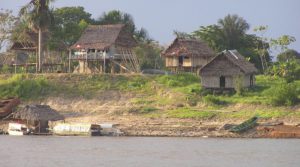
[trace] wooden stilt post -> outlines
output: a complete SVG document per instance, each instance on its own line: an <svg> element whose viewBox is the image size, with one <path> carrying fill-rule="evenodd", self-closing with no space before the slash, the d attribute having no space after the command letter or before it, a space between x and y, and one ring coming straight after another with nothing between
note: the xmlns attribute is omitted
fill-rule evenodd
<svg viewBox="0 0 300 167"><path fill-rule="evenodd" d="M103 64L103 70L105 74L106 72L106 51L104 51L103 54L104 59Z"/></svg>
<svg viewBox="0 0 300 167"><path fill-rule="evenodd" d="M71 48L69 51L69 60L68 69L68 73L71 73Z"/></svg>

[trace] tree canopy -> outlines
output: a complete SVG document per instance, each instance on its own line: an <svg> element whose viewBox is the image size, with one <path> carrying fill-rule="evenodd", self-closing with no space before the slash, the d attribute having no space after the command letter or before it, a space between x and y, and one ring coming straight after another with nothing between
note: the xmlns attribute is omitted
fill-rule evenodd
<svg viewBox="0 0 300 167"><path fill-rule="evenodd" d="M8 10L6 10L0 9L0 51L2 48L8 41L11 37L13 28L16 23L17 19L16 17L12 15L12 11Z"/></svg>
<svg viewBox="0 0 300 167"><path fill-rule="evenodd" d="M235 49L239 51L243 55L259 69L262 69L262 60L259 53L263 52L265 56L266 61L270 63L271 59L266 49L262 49L265 47L268 47L268 45L263 45L264 43L258 36L251 34L247 34L247 32L250 28L250 26L245 19L236 15L228 15L222 19L219 19L217 23L212 25L206 26L201 26L199 30L194 31L192 34L194 37L199 38L207 42L208 45L217 52L220 52L224 50L230 50Z"/></svg>
<svg viewBox="0 0 300 167"><path fill-rule="evenodd" d="M53 11L54 19L54 23L51 27L50 29L51 33L50 48L59 48L63 43L63 48L60 49L66 49L77 41L81 35L82 31L86 28L88 24L91 24L95 21L91 18L91 14L85 11L83 7L64 7L62 8L58 8Z"/></svg>
<svg viewBox="0 0 300 167"><path fill-rule="evenodd" d="M287 50L281 53L277 56L277 60L280 62L287 62L295 60L298 60L300 64L300 52L299 54L296 50L290 49Z"/></svg>

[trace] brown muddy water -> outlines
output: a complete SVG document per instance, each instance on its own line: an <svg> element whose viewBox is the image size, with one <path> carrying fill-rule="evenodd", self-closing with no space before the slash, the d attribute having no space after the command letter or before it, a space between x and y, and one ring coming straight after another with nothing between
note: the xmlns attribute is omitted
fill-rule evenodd
<svg viewBox="0 0 300 167"><path fill-rule="evenodd" d="M296 139L211 139L193 138L143 137L79 137L51 137L29 136L13 137L15 136L0 136L0 167L14 167L18 166L25 167L84 167L103 166L112 167L116 166L143 167L154 167L158 166L165 167L278 167L299 167L300 163L300 140Z"/></svg>

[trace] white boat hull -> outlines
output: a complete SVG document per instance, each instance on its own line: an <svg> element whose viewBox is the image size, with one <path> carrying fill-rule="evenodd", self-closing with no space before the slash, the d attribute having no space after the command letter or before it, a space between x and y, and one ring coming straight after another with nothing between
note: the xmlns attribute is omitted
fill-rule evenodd
<svg viewBox="0 0 300 167"><path fill-rule="evenodd" d="M8 130L8 134L14 136L22 136L27 134L27 133L20 131L14 131Z"/></svg>

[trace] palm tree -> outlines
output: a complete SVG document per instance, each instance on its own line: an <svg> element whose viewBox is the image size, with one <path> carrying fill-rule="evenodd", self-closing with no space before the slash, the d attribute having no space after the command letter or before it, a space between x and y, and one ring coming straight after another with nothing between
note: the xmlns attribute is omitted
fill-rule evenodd
<svg viewBox="0 0 300 167"><path fill-rule="evenodd" d="M221 33L228 49L239 49L243 44L245 37L244 39L247 29L248 31L250 27L248 23L243 18L238 16L239 15L227 15L224 19L220 19L218 22L218 26L219 26L222 32L223 33Z"/></svg>
<svg viewBox="0 0 300 167"><path fill-rule="evenodd" d="M30 2L20 9L19 15L23 18L28 22L29 26L33 31L38 32L38 71L41 72L42 70L42 61L43 55L42 57L43 49L43 34L47 29L49 25L53 22L53 16L51 11L49 7L50 3L54 0L31 0Z"/></svg>

